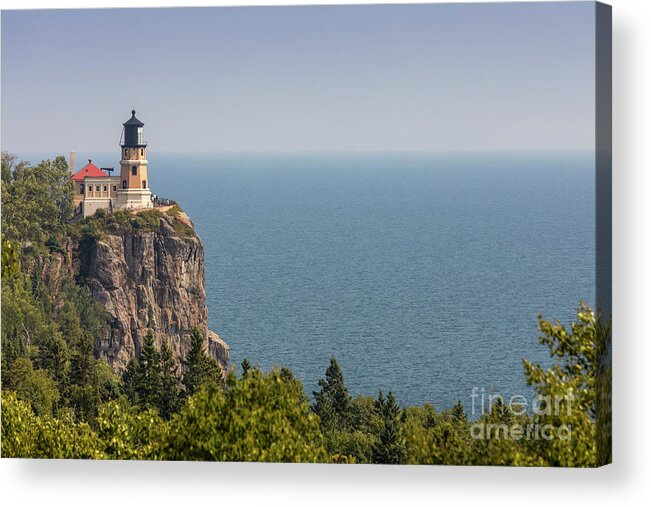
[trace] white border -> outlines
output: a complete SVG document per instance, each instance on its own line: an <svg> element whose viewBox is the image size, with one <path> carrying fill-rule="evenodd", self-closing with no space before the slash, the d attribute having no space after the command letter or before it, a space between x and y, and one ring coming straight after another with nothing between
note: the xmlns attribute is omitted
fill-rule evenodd
<svg viewBox="0 0 651 507"><path fill-rule="evenodd" d="M596 470L357 466L116 462L0 460L0 501L6 505L160 505L333 505L354 503L358 505L527 505L640 505L651 498L650 402L645 391L651 362L651 327L648 320L650 270L651 164L649 160L651 107L649 103L651 47L651 3L647 0L613 0L614 143L613 187L614 359L614 465ZM1 9L145 6L177 6L179 2L160 0L99 1L64 1L0 0ZM343 4L352 2L330 0L318 2L274 1L193 1L187 5L260 5ZM357 1L353 3L408 3L396 1L390 2Z"/></svg>

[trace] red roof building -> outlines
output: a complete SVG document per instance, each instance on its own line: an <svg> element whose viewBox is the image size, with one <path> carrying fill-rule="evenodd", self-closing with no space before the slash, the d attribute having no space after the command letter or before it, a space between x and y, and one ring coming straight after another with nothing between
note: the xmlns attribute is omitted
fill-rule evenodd
<svg viewBox="0 0 651 507"><path fill-rule="evenodd" d="M74 174L71 179L78 182L83 182L85 177L108 177L110 176L93 164L91 159L88 160L89 163Z"/></svg>

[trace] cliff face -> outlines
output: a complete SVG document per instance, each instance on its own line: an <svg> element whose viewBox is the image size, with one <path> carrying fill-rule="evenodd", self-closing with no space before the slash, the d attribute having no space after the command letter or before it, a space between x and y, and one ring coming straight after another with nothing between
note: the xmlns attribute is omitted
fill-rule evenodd
<svg viewBox="0 0 651 507"><path fill-rule="evenodd" d="M207 312L204 282L204 253L202 244L186 215L181 212L172 217L161 212L158 227L149 227L147 231L116 230L103 233L98 239L86 240L78 271L90 286L93 297L103 305L112 318L110 333L97 344L99 355L104 356L116 372L120 373L125 369L130 358L140 352L147 332L152 330L157 344L166 339L178 361L187 355L193 328L198 327L207 338L206 349L226 369L229 353L228 345L215 333L207 329Z"/></svg>

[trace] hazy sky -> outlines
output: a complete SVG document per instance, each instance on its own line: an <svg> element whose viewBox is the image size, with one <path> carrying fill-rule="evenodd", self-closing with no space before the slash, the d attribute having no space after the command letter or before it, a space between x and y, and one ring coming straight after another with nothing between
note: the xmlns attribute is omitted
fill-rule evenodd
<svg viewBox="0 0 651 507"><path fill-rule="evenodd" d="M594 147L594 2L569 3L453 4L325 7L217 8L2 11L2 148L14 152L116 150L122 126L134 106L144 126L151 151L382 150L581 149Z"/></svg>

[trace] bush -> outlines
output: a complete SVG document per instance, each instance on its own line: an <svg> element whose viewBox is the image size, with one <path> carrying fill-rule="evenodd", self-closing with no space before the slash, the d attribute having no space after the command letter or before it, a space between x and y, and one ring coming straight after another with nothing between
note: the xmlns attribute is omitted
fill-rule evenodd
<svg viewBox="0 0 651 507"><path fill-rule="evenodd" d="M177 217L182 211L179 205L174 205L174 206L167 210L166 213L168 216L173 217Z"/></svg>

